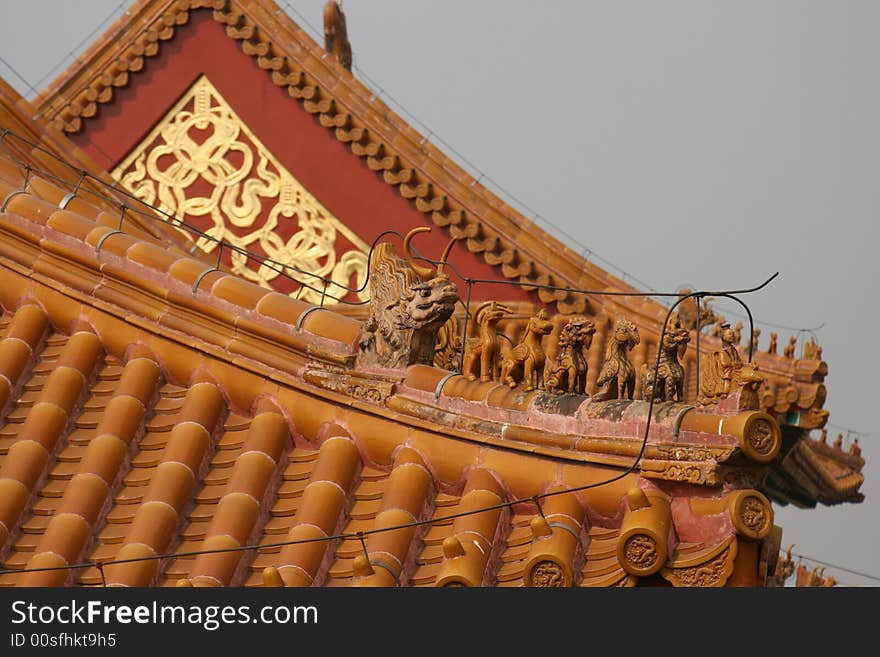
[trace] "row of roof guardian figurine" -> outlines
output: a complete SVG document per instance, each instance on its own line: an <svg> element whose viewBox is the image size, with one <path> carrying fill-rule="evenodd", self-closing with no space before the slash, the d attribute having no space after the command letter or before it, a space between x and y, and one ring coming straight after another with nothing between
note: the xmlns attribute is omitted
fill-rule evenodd
<svg viewBox="0 0 880 657"><path fill-rule="evenodd" d="M526 391L540 389L557 394L586 394L588 364L586 355L591 346L596 329L594 323L582 316L569 317L559 331L554 358L547 357L541 340L555 328L543 308L528 320L523 336L515 345L498 328L498 323L512 312L510 308L493 300L480 305L475 312L474 321L479 328L477 337L468 340L461 371L469 380L500 381L512 388L520 386ZM597 391L590 397L594 401L635 398L637 375L643 399L684 402L684 367L680 359L690 340L690 333L674 315L663 337L655 376L655 360L643 364L637 373L627 354L640 342L639 331L632 321L621 316L616 319L606 347L604 360L596 381ZM702 400L709 402L726 397L735 387L761 381L754 367L743 362L737 348L734 330L725 322L721 332L722 349L707 356L700 387Z"/></svg>
<svg viewBox="0 0 880 657"><path fill-rule="evenodd" d="M455 305L461 302L458 291L443 268L455 240L450 240L434 268L419 265L410 245L414 236L431 228L418 226L403 238L403 258L399 257L392 243L382 242L375 247L370 264L370 313L359 338L357 366L399 369L414 364L436 364L439 353L447 352L440 366L455 371L459 359L456 321L452 317ZM527 392L538 388L560 394L586 394L587 354L597 328L585 316L570 316L559 332L553 358L548 361L542 341L555 328L543 308L528 320L523 338L515 344L498 330L498 323L513 312L508 306L492 300L478 306L473 319L479 327L477 337L467 341L461 361L462 373L471 380L500 381L512 388L522 385ZM638 374L627 355L640 341L638 329L632 321L623 317L616 318L597 380L597 389L591 398L595 401L635 398L637 374L643 399L684 402L684 369L681 360L695 325L685 308L671 319L659 346L659 362L655 372L653 359L642 365ZM757 389L762 379L753 365L742 361L739 349L741 325L733 328L704 305L700 310L705 327L716 321L722 348L700 360L699 402L719 401L738 388L757 409ZM821 351L813 340L804 347L804 357L821 358Z"/></svg>

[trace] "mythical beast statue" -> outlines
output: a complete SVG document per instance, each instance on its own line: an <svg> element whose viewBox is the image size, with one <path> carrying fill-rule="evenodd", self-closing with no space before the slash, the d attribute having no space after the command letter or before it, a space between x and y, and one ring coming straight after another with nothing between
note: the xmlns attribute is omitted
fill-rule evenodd
<svg viewBox="0 0 880 657"><path fill-rule="evenodd" d="M370 314L363 328L359 344L358 365L375 365L388 368L399 368L418 363L432 365L439 330L452 314L459 297L456 287L443 272L443 265L451 249L452 241L446 247L436 271L417 265L413 259L410 243L416 233L429 231L428 226L411 230L403 240L404 260L398 257L392 243L380 243L373 252L370 267Z"/></svg>

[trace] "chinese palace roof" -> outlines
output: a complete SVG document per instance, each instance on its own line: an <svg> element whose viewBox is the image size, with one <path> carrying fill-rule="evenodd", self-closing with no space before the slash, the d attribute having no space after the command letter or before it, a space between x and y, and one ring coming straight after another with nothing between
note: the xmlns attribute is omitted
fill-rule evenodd
<svg viewBox="0 0 880 657"><path fill-rule="evenodd" d="M143 0L51 87L43 106L35 109L4 83L0 87L0 556L3 586L505 586L764 585L775 571L782 530L773 523L772 502L805 506L861 501L862 457L807 435L825 424L825 364L815 344L801 355L758 352L753 359L764 379L753 405L735 394L720 403L698 404L693 349L685 353L686 390L678 400L598 399L597 381L621 314L633 319L642 335L631 353L635 369L653 361L667 309L651 299L591 296L538 285L624 292L630 288L562 245L492 195L376 99L335 56L330 56L271 2ZM131 161L104 162L77 141L113 102L136 103L135 86L168 44L195 28L220 30L245 65L284 92L286 112L313 118L311 128L331 137L383 193L391 189L421 222L396 226L411 239L413 228L433 227L424 251L452 237L451 263L478 256L485 271L532 286L507 304L511 326L521 333L534 312L554 312L549 340L557 342L567 317L587 315L595 326L583 391L564 394L478 379L425 360L390 367L361 358L370 325L364 312L326 306L237 267L117 183L159 134L140 139ZM154 116L195 107L215 92L192 90L191 81ZM333 218L348 247L363 254L373 235L358 235L342 213ZM246 138L280 180L286 165L254 131ZM723 348L721 337L702 335L701 354ZM395 237L386 237L376 253L393 253ZM330 214L316 193L308 207ZM303 198L315 189L300 179Z"/></svg>

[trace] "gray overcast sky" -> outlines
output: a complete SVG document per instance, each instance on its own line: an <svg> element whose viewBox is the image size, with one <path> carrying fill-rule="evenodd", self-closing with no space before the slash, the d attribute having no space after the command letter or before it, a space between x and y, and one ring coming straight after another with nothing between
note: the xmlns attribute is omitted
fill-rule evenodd
<svg viewBox="0 0 880 657"><path fill-rule="evenodd" d="M880 3L870 0L825 1L789 0L554 2L445 0L348 0L344 5L357 75L398 102L439 138L456 149L485 176L596 253L657 290L675 290L684 285L706 289L749 287L779 270L779 279L748 300L757 319L797 327L825 326L816 333L830 367L827 404L834 424L870 434L876 397L878 304L877 211L880 206ZM110 15L118 16L130 3L117 0L1 0L5 10L0 32L0 56L40 91L73 60L70 55ZM806 511L777 507L777 523L783 527L783 546L796 542L795 552L880 576L874 553L880 538L878 490L879 435L860 439L866 461L865 503ZM276 0L292 14L320 43L324 0ZM829 568L839 582L876 587L879 582ZM0 75L29 97L34 95L0 62ZM762 326L762 349L772 329ZM780 331L780 349L790 332Z"/></svg>

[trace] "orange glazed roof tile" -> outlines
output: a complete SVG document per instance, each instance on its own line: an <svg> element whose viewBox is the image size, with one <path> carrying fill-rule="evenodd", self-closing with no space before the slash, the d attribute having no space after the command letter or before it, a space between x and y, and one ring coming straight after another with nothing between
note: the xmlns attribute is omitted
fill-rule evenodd
<svg viewBox="0 0 880 657"><path fill-rule="evenodd" d="M772 508L758 486L782 448L778 425L767 412L693 408L683 403L596 402L575 394L565 408L552 406L543 392L515 394L420 364L392 373L353 366L362 323L258 287L188 255L186 245L167 241L148 218L112 226L102 219L116 208L108 191L60 210L70 170L51 175L69 156L62 136L34 126L21 141L27 123L17 109L23 102L5 87L0 95L0 126L7 129L0 155L0 441L0 562L0 585L165 586L589 586L761 584L779 549Z"/></svg>
<svg viewBox="0 0 880 657"><path fill-rule="evenodd" d="M286 87L293 103L298 102L372 170L380 173L385 183L393 186L435 225L443 229L507 278L534 290L543 303L555 305L560 313L587 313L606 318L620 311L633 318L655 343L667 309L650 298L639 300L594 296L588 301L584 294L539 286L556 286L581 290L636 291L631 287L549 235L470 176L390 108L293 21L273 0L139 0L44 91L37 115L53 117L53 125L60 131L75 133L107 103L113 102L114 90L136 83L138 74L178 30L185 30L193 11L210 11L214 20L224 25L228 37L240 42L245 56L252 57L276 86ZM755 354L755 361L767 379L761 394L762 407L784 424L808 430L823 427L829 415L824 411L826 363L817 358L796 359L763 352ZM706 335L701 342L705 351L720 348L719 339Z"/></svg>
<svg viewBox="0 0 880 657"><path fill-rule="evenodd" d="M756 490L750 493L765 513L755 537L737 526L731 489L714 488L711 510L675 504L678 491L621 469L623 457L609 458L589 444L580 455L564 442L541 445L542 430L492 437L492 425L530 411L516 398L482 409L488 435L425 421L424 388L435 384L433 367L401 372L399 405L369 402L308 382L310 367L349 367L361 324L326 310L309 314L307 305L214 270L192 289L207 264L152 246L154 238L133 225L116 234L83 204L81 212L57 209L44 194L57 194L34 163L26 189L19 170L32 151L0 154L0 195L12 197L0 213L0 305L2 309L0 349L0 539L4 569L0 585L234 585L479 586L629 585L678 573L682 545L695 543L716 559L716 547L740 540L765 540L772 525L771 507ZM434 402L453 413L458 394L480 405L483 395L458 384ZM647 562L632 540L662 545L664 558ZM735 429L717 445L725 455L738 451ZM726 550L725 561L717 586L736 568L734 551ZM660 425L650 455L657 457L666 435ZM638 442L634 424L619 439ZM588 486L621 472L607 487ZM699 428L682 436L702 437Z"/></svg>

